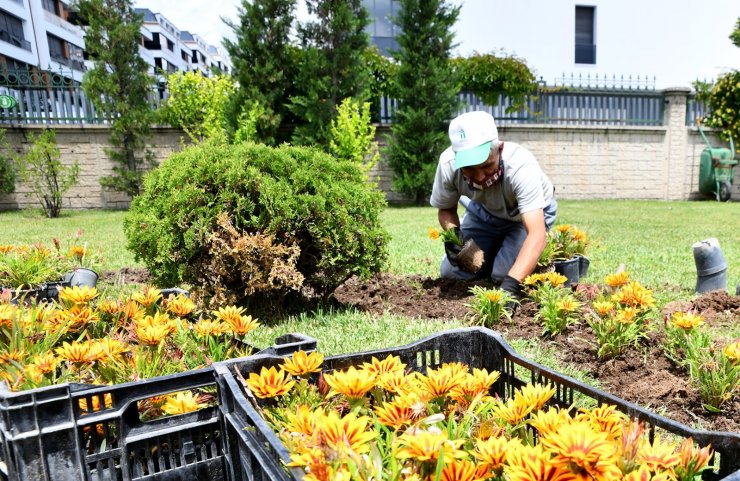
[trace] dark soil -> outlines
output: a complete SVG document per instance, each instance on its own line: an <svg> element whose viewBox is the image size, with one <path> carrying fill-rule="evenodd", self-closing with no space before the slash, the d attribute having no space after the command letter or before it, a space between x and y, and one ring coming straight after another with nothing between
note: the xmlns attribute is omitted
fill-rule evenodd
<svg viewBox="0 0 740 481"><path fill-rule="evenodd" d="M609 361L598 360L595 336L584 322L568 328L566 332L553 338L542 338L542 327L534 319L536 307L532 302L525 302L513 317L513 323L501 323L497 328L507 340L539 338L560 355L561 361L588 373L600 383L600 388L623 399L653 410L684 424L696 426L706 430L740 432L740 399L725 403L721 414L711 414L702 408L697 390L689 384L687 373L673 365L661 352L662 334L660 330L653 331L641 350L634 350ZM421 319L463 319L469 311L465 304L471 301L470 287L476 283L410 276L404 277L382 274L367 281L350 280L335 292L336 299L340 304L379 314L388 312ZM740 296L733 296L724 291L715 291L696 297L692 302L676 302L665 306L662 313L666 317L675 311L692 309L702 314L710 327L740 323ZM590 286L580 286L579 290L588 291Z"/></svg>

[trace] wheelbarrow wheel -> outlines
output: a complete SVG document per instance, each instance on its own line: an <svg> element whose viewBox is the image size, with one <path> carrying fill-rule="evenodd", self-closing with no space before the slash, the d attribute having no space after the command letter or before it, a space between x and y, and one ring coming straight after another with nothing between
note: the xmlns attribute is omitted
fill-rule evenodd
<svg viewBox="0 0 740 481"><path fill-rule="evenodd" d="M731 185L728 181L724 181L720 183L718 196L718 200L724 202L730 200L731 196Z"/></svg>

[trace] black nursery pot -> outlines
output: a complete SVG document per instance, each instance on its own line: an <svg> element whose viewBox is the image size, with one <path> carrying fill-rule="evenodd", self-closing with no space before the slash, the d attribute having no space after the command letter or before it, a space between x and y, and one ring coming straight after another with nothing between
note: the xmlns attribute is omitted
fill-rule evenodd
<svg viewBox="0 0 740 481"><path fill-rule="evenodd" d="M554 261L553 264L555 271L565 276L567 279L566 285L571 286L579 282L581 269L581 262L579 257L575 257L567 260Z"/></svg>

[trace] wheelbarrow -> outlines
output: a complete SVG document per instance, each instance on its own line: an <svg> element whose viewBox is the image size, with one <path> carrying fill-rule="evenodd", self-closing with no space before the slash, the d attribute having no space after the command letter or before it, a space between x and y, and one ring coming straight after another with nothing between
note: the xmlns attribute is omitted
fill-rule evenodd
<svg viewBox="0 0 740 481"><path fill-rule="evenodd" d="M734 167L739 163L735 158L735 150L732 138L730 138L730 148L718 148L712 147L701 126L701 118L698 118L696 122L699 131L708 148L703 149L700 155L699 192L706 194L715 194L717 200L723 202L729 200L731 196L733 179L734 179Z"/></svg>

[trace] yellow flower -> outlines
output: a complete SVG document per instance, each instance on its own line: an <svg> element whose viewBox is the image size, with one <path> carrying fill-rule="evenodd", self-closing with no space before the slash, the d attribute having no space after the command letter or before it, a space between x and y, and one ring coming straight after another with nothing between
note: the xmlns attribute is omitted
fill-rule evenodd
<svg viewBox="0 0 740 481"><path fill-rule="evenodd" d="M429 395L431 399L444 397L454 389L465 377L465 372L448 365L444 365L437 369L429 369L426 376L420 377L423 391Z"/></svg>
<svg viewBox="0 0 740 481"><path fill-rule="evenodd" d="M173 296L171 295L165 302L166 310L177 317L184 318L191 314L195 308L195 303L185 296L183 295Z"/></svg>
<svg viewBox="0 0 740 481"><path fill-rule="evenodd" d="M379 422L384 425L391 427L397 430L404 425L411 423L413 414L410 406L408 406L403 402L394 401L386 403L381 406L376 406L374 410Z"/></svg>
<svg viewBox="0 0 740 481"><path fill-rule="evenodd" d="M494 290L488 290L485 292L485 296L488 301L495 304L500 302L503 298L503 291L499 290L500 289L496 289Z"/></svg>
<svg viewBox="0 0 740 481"><path fill-rule="evenodd" d="M591 305L600 318L604 318L608 316L614 308L614 303L607 301L596 301Z"/></svg>
<svg viewBox="0 0 740 481"><path fill-rule="evenodd" d="M68 256L76 259L81 260L85 257L87 251L85 246L76 245L72 245L69 250L68 255Z"/></svg>
<svg viewBox="0 0 740 481"><path fill-rule="evenodd" d="M226 307L222 307L212 313L215 317L223 322L229 322L229 320L236 321L241 318L244 312L244 307L228 306Z"/></svg>
<svg viewBox="0 0 740 481"><path fill-rule="evenodd" d="M78 403L81 413L84 414L91 412L97 412L101 410L100 395L93 395L91 404L92 410L88 409L88 402L87 398L78 399ZM106 393L102 395L104 407L107 409L112 407L112 398L110 393Z"/></svg>
<svg viewBox="0 0 740 481"><path fill-rule="evenodd" d="M98 315L92 309L87 306L76 304L69 309L60 312L60 315L66 324L66 326L70 331L75 332L83 328L88 324L96 322L99 320Z"/></svg>
<svg viewBox="0 0 740 481"><path fill-rule="evenodd" d="M656 435L652 444L645 440L641 444L636 457L637 462L646 465L652 473L661 470L668 470L672 472L675 467L679 464L681 457L676 451L676 445L670 442L662 442L659 435Z"/></svg>
<svg viewBox="0 0 740 481"><path fill-rule="evenodd" d="M146 323L148 324L143 324L137 328L136 333L140 343L149 346L157 346L166 339L170 332L169 326L165 324L158 324Z"/></svg>
<svg viewBox="0 0 740 481"><path fill-rule="evenodd" d="M373 356L370 362L363 363L362 368L371 373L378 375L401 371L402 373L407 364L402 363L398 356L389 355L383 360L379 360Z"/></svg>
<svg viewBox="0 0 740 481"><path fill-rule="evenodd" d="M183 414L201 409L207 405L199 402L197 397L190 391L185 391L176 393L173 395L168 395L164 404L162 407L162 411L167 414L172 415Z"/></svg>
<svg viewBox="0 0 740 481"><path fill-rule="evenodd" d="M385 391L392 393L399 393L408 386L408 378L403 371L395 371L380 375L376 381L378 386Z"/></svg>
<svg viewBox="0 0 740 481"><path fill-rule="evenodd" d="M300 350L293 353L292 357L284 359L282 368L289 373L295 376L303 376L313 372L320 372L324 357L323 354L316 352L307 353L304 351Z"/></svg>
<svg viewBox="0 0 740 481"><path fill-rule="evenodd" d="M440 235L439 231L436 228L430 227L428 229L428 237L433 240L437 240L440 236Z"/></svg>
<svg viewBox="0 0 740 481"><path fill-rule="evenodd" d="M628 418L623 414L616 410L616 406L603 404L600 406L591 410L580 408L579 413L576 417L576 421L583 421L589 423L595 429L606 434L611 441L616 441L621 439L623 426L627 422Z"/></svg>
<svg viewBox="0 0 740 481"><path fill-rule="evenodd" d="M297 433L309 438L313 435L316 430L317 424L317 420L322 419L326 415L320 411L312 411L309 407L301 405L297 407L295 412L290 411L286 411L286 421L285 426L288 432L293 433Z"/></svg>
<svg viewBox="0 0 740 481"><path fill-rule="evenodd" d="M609 286L613 288L618 288L623 286L630 282L630 274L625 271L621 272L607 275L605 279L605 283Z"/></svg>
<svg viewBox="0 0 740 481"><path fill-rule="evenodd" d="M559 233L566 233L570 231L571 229L571 225L567 224L561 224L556 226L555 225L555 230Z"/></svg>
<svg viewBox="0 0 740 481"><path fill-rule="evenodd" d="M556 306L559 311L567 313L574 312L580 308L580 303L574 299L570 297L566 297L559 300L556 304Z"/></svg>
<svg viewBox="0 0 740 481"><path fill-rule="evenodd" d="M544 281L549 283L555 287L559 287L564 285L568 279L566 276L554 271L544 273Z"/></svg>
<svg viewBox="0 0 740 481"><path fill-rule="evenodd" d="M97 309L98 311L112 316L118 313L121 307L120 303L118 301L110 300L102 300L97 305Z"/></svg>
<svg viewBox="0 0 740 481"><path fill-rule="evenodd" d="M508 440L503 437L492 437L485 440L477 440L475 450L472 455L486 466L487 471L492 473L492 477L500 475L506 461L506 455L508 448Z"/></svg>
<svg viewBox="0 0 740 481"><path fill-rule="evenodd" d="M572 423L561 427L557 432L552 432L540 439L544 449L553 453L552 463L562 468L567 468L583 477L590 476L590 479L608 481L620 478L621 472L616 465L616 451L614 446L607 438L606 434L596 431L586 423Z"/></svg>
<svg viewBox="0 0 740 481"><path fill-rule="evenodd" d="M260 373L251 373L247 382L248 386L255 396L262 398L270 398L287 394L296 382L291 380L282 369L278 371L275 367L266 368L262 367Z"/></svg>
<svg viewBox="0 0 740 481"><path fill-rule="evenodd" d="M693 439L689 437L680 445L678 451L680 458L678 466L676 470L685 473L689 473L692 479L694 475L699 473L708 467L709 460L711 459L713 452L711 445L701 448L694 447Z"/></svg>
<svg viewBox="0 0 740 481"><path fill-rule="evenodd" d="M224 335L228 330L228 326L223 322L216 320L199 319L193 326L193 332L200 337L205 337L209 336L218 337Z"/></svg>
<svg viewBox="0 0 740 481"><path fill-rule="evenodd" d="M548 400L556 393L556 388L553 384L549 387L541 384L534 384L528 383L528 384L515 391L514 398L515 402L525 406L531 406L532 410L538 410L543 407Z"/></svg>
<svg viewBox="0 0 740 481"><path fill-rule="evenodd" d="M627 306L638 307L643 309L655 306L655 301L652 294L652 291L644 287L639 282L633 281L625 285L616 293L612 297L613 301Z"/></svg>
<svg viewBox="0 0 740 481"><path fill-rule="evenodd" d="M82 286L74 286L72 287L64 287L59 293L59 298L60 300L69 304L86 304L98 296L98 291L96 287Z"/></svg>
<svg viewBox="0 0 740 481"><path fill-rule="evenodd" d="M0 304L0 327L2 326L11 327L13 322L16 317L18 310L17 306L9 304Z"/></svg>
<svg viewBox="0 0 740 481"><path fill-rule="evenodd" d="M407 431L396 439L395 448L395 454L398 459L412 459L423 462L427 461L436 463L439 458L441 448L444 447L444 462L451 462L457 457L465 456L465 453L459 450L460 441L449 441L446 431L437 430L433 431L416 430L412 431Z"/></svg>
<svg viewBox="0 0 740 481"><path fill-rule="evenodd" d="M480 479L477 475L476 464L466 459L456 460L444 465L440 478L441 481L476 481Z"/></svg>
<svg viewBox="0 0 740 481"><path fill-rule="evenodd" d="M528 404L521 398L514 398L504 402L500 399L492 408L492 413L497 417L512 425L517 425L534 409L534 405Z"/></svg>
<svg viewBox="0 0 740 481"><path fill-rule="evenodd" d="M239 336L243 336L260 326L258 322L250 316L243 316L244 308L232 306L227 306L212 313L216 318L227 324L233 333Z"/></svg>
<svg viewBox="0 0 740 481"><path fill-rule="evenodd" d="M37 354L33 359L33 364L36 370L42 375L47 374L54 372L59 361L55 356L53 352L50 351L42 354Z"/></svg>
<svg viewBox="0 0 740 481"><path fill-rule="evenodd" d="M740 362L740 339L726 345L722 351L725 356L734 364Z"/></svg>
<svg viewBox="0 0 740 481"><path fill-rule="evenodd" d="M671 321L674 326L681 328L685 330L690 330L704 324L704 320L703 316L697 314L691 313L679 312L674 312L671 316Z"/></svg>
<svg viewBox="0 0 740 481"><path fill-rule="evenodd" d="M14 250L14 246L12 245L4 244L0 244L0 253L5 254Z"/></svg>
<svg viewBox="0 0 740 481"><path fill-rule="evenodd" d="M136 302L145 307L148 307L152 305L162 298L161 292L162 291L152 286L145 286L141 292L136 292L131 295L131 299Z"/></svg>
<svg viewBox="0 0 740 481"><path fill-rule="evenodd" d="M72 343L64 342L62 346L55 349L56 354L62 359L69 362L80 364L90 362L91 352L91 346L89 342L83 342L73 341Z"/></svg>
<svg viewBox="0 0 740 481"><path fill-rule="evenodd" d="M516 443L510 443L511 450L507 454L508 464L505 468L505 478L509 481L578 481L582 480L567 468L556 465L550 461L549 456L544 455L540 447L534 447L526 446Z"/></svg>
<svg viewBox="0 0 740 481"><path fill-rule="evenodd" d="M527 286L535 286L540 283L544 281L544 275L541 273L537 273L535 274L531 274L528 276L523 280L523 284Z"/></svg>
<svg viewBox="0 0 740 481"><path fill-rule="evenodd" d="M363 369L357 369L352 365L345 371L336 371L332 374L324 374L324 380L332 389L336 393L342 394L351 399L358 399L364 396L368 391L374 387L376 376Z"/></svg>
<svg viewBox="0 0 740 481"><path fill-rule="evenodd" d="M624 481L652 481L653 478L651 473L647 466L642 465L637 469L630 472L624 476Z"/></svg>
<svg viewBox="0 0 740 481"><path fill-rule="evenodd" d="M567 410L562 410L552 407L551 407L546 411L540 411L533 413L528 423L540 433L540 436L546 436L551 433L556 433L561 426L573 422Z"/></svg>
<svg viewBox="0 0 740 481"><path fill-rule="evenodd" d="M373 430L367 431L370 418L366 416L357 417L353 412L342 417L335 411L330 411L317 425L318 433L321 443L327 445L332 451L347 454L351 452L362 454L368 452L370 448L369 442L373 440L378 434Z"/></svg>
<svg viewBox="0 0 740 481"><path fill-rule="evenodd" d="M124 353L130 351L130 346L126 343L118 339L107 337L97 341L97 346L108 356L115 359Z"/></svg>
<svg viewBox="0 0 740 481"><path fill-rule="evenodd" d="M457 386L450 391L450 396L460 404L466 406L477 396L483 396L487 395L491 387L501 375L497 370L490 373L484 369L479 369L475 368L472 374L465 374Z"/></svg>
<svg viewBox="0 0 740 481"><path fill-rule="evenodd" d="M626 307L617 310L614 314L614 319L619 322L625 324L630 324L634 322L640 312L638 308L632 307Z"/></svg>
<svg viewBox="0 0 740 481"><path fill-rule="evenodd" d="M124 303L120 309L121 317L120 322L124 323L128 321L136 322L144 318L145 312L142 306L134 300Z"/></svg>

